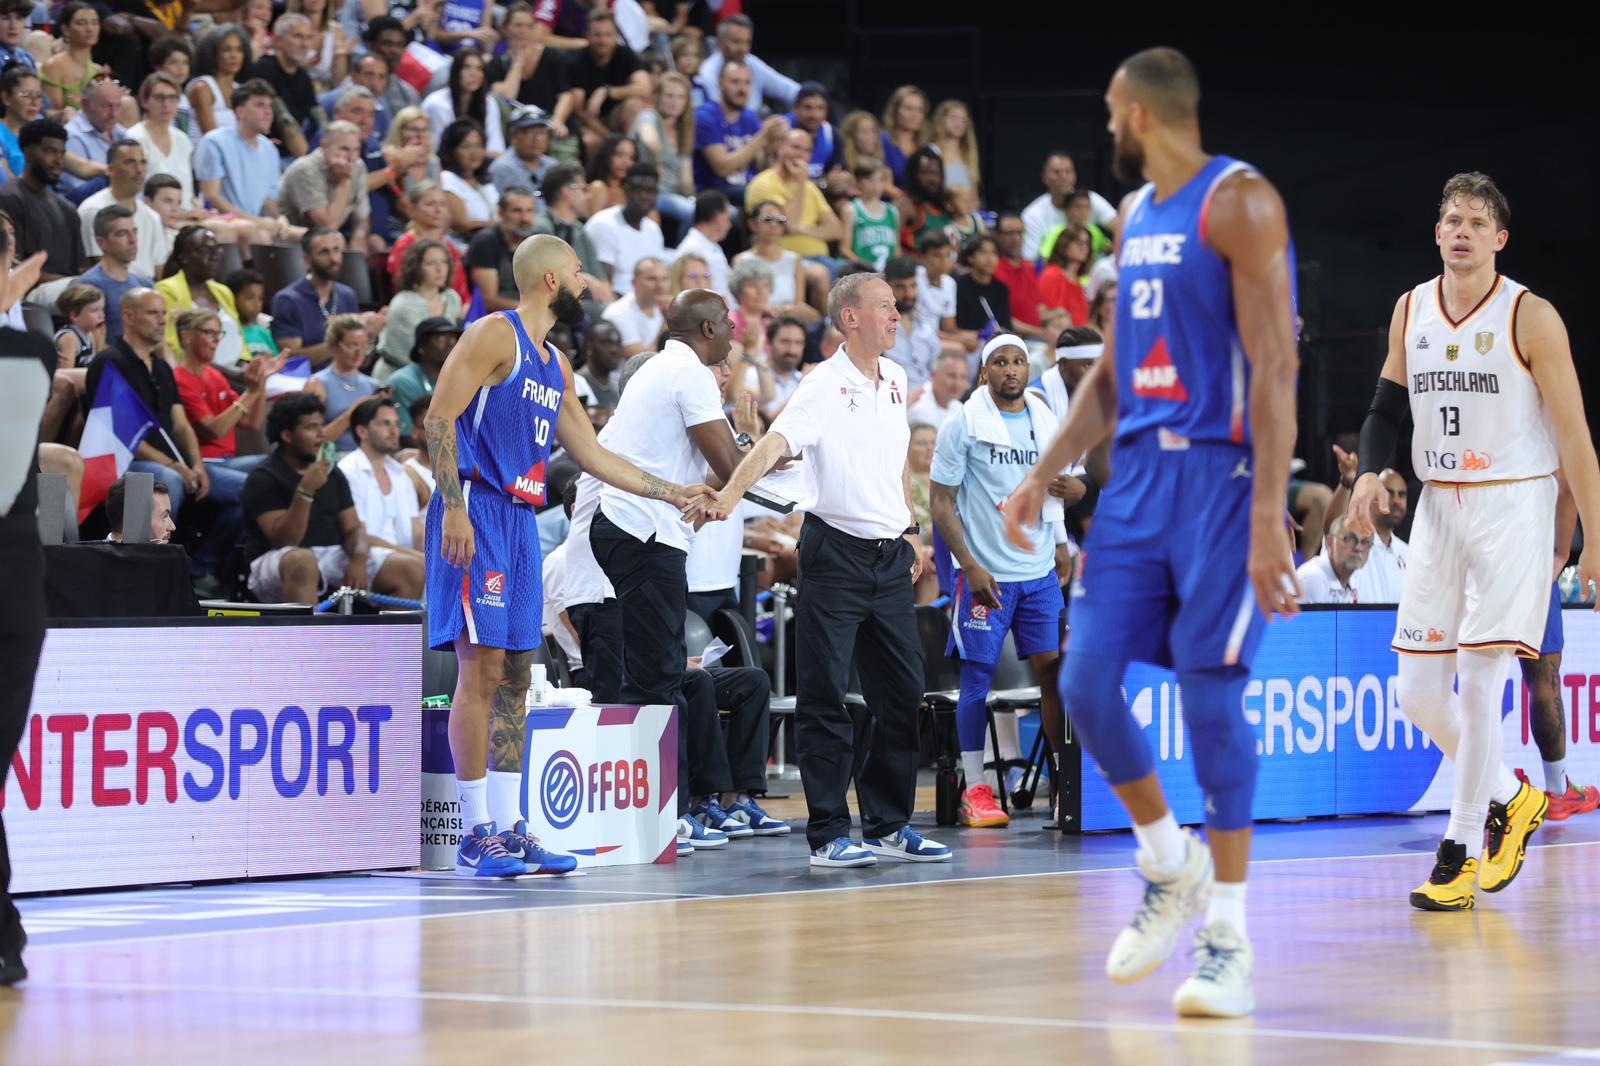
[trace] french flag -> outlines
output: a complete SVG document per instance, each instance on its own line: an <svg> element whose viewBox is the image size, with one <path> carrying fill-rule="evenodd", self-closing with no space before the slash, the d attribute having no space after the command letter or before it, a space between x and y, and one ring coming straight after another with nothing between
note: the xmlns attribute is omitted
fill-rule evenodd
<svg viewBox="0 0 1600 1066"><path fill-rule="evenodd" d="M148 434L159 429L158 421L137 393L112 363L104 367L82 434L79 450L84 462L84 471L79 502L78 521L82 522L93 509L104 501L111 485L125 473L140 444Z"/></svg>
<svg viewBox="0 0 1600 1066"><path fill-rule="evenodd" d="M286 393L302 391L310 379L311 373L309 357L295 357L287 360L283 368L266 380L266 393L269 400L274 399Z"/></svg>

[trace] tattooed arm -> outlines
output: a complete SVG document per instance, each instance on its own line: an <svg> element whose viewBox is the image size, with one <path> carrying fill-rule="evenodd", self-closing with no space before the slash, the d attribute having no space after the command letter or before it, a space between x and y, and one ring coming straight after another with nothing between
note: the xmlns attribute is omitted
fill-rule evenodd
<svg viewBox="0 0 1600 1066"><path fill-rule="evenodd" d="M639 469L634 464L610 451L599 443L591 421L571 386L572 372L563 356L562 371L566 382L556 428L556 439L583 471L606 483L638 496L667 501L680 509L687 509L699 499L709 500L715 493L705 484L685 486L669 482Z"/></svg>
<svg viewBox="0 0 1600 1066"><path fill-rule="evenodd" d="M455 424L481 386L505 381L518 346L510 324L500 315L483 318L469 328L447 358L438 379L424 423L430 461L444 509L441 552L445 562L457 567L467 567L475 553L475 537L467 512L459 468Z"/></svg>
<svg viewBox="0 0 1600 1066"><path fill-rule="evenodd" d="M490 709L489 745L489 769L499 772L522 772L525 747L526 696L529 688L534 650L506 653L503 677L493 696Z"/></svg>

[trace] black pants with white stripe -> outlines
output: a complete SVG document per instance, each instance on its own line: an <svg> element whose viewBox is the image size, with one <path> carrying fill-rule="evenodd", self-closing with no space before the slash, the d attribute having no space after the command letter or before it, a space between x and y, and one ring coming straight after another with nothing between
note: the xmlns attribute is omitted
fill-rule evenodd
<svg viewBox="0 0 1600 1066"><path fill-rule="evenodd" d="M850 536L808 514L799 539L799 591L796 608L796 720L797 760L808 804L807 839L813 850L851 832L846 795L853 762L853 728L844 701L853 660L868 708L875 720L871 745L858 781L863 837L887 837L910 822L919 760L917 714L924 686L924 663L917 626L911 569L916 555L903 536L874 541Z"/></svg>

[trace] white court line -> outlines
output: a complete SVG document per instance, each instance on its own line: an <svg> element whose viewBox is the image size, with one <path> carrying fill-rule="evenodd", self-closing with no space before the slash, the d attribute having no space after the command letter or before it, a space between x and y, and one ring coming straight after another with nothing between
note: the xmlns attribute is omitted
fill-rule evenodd
<svg viewBox="0 0 1600 1066"><path fill-rule="evenodd" d="M1167 1023L1035 1017L793 1004L711 1003L702 1001L526 995L377 989L240 987L222 989L214 985L156 984L140 982L74 982L48 983L33 981L29 988L108 992L368 999L527 1006L531 1005L605 1009L654 1010L678 1012L765 1014L906 1021L931 1023L1101 1031L1127 1030L1156 1033L1409 1046L1466 1051L1496 1051L1549 1055L1582 1055L1583 1048L1448 1038L1196 1023Z"/></svg>
<svg viewBox="0 0 1600 1066"><path fill-rule="evenodd" d="M1000 880L1074 876L1133 871L1133 865L946 878L931 880L834 885L826 887L680 897L580 902L561 907L513 906L308 922L289 925L195 931L170 935L125 937L68 943L29 943L29 952L97 947L151 940L168 941L210 936L284 932L292 930L515 913L523 914L617 907L637 907L722 900L754 899L986 882ZM1330 862L1398 858L1416 859L1424 855L1419 851L1346 856L1315 856L1253 860L1251 866L1308 862ZM1542 848L1600 846L1600 840L1537 845ZM51 915L44 911L39 917L47 922ZM398 897L396 904L410 902L406 897Z"/></svg>

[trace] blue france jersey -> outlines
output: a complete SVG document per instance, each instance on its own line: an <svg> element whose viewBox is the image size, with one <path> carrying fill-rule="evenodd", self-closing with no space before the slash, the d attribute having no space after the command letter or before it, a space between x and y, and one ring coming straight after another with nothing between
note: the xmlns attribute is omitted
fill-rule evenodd
<svg viewBox="0 0 1600 1066"><path fill-rule="evenodd" d="M1223 179L1239 171L1254 171L1246 163L1216 155L1186 184L1163 201L1157 201L1152 183L1139 190L1128 212L1119 254L1115 346L1119 409L1116 436L1120 442L1158 428L1164 447L1182 447L1185 441L1249 443L1248 400L1250 367L1237 331L1229 265L1206 244L1206 215L1211 195ZM1292 240L1289 247L1291 294L1294 275Z"/></svg>
<svg viewBox="0 0 1600 1066"><path fill-rule="evenodd" d="M510 322L517 340L517 363L511 374L499 385L484 385L457 421L458 465L463 482L469 478L488 488L530 504L541 505L547 500L546 467L565 385L560 357L554 346L547 344L548 362L542 359L515 311L500 312Z"/></svg>

